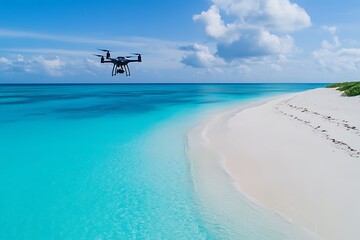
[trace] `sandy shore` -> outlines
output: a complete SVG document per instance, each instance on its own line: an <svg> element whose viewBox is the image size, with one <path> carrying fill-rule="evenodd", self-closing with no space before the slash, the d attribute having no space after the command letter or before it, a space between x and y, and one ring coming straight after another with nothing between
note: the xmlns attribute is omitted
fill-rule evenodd
<svg viewBox="0 0 360 240"><path fill-rule="evenodd" d="M217 115L209 119L189 133L188 139L190 159L204 163L201 167L206 168L206 156L217 154L218 160L241 193L252 201L263 207L281 215L290 221L325 239L360 239L360 231L357 226L360 218L360 189L357 185L360 181L360 97L342 97L340 92L333 89L317 89L280 98L255 107L232 109Z"/></svg>

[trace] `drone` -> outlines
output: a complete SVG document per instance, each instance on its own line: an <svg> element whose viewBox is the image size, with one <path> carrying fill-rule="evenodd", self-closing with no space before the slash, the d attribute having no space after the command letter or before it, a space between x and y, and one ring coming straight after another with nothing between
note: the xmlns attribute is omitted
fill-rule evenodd
<svg viewBox="0 0 360 240"><path fill-rule="evenodd" d="M131 74L130 69L128 65L128 63L135 62L142 62L141 54L137 53L132 53L132 55L130 56L119 56L115 58L111 58L110 55L111 50L103 49L97 49L100 51L106 52L106 56L104 57L103 55L97 54L92 54L94 55L101 58L101 63L112 63L113 65L112 72L112 76L116 76L118 74L124 74L124 72L126 76L130 76ZM131 59L133 58L138 58L136 59Z"/></svg>

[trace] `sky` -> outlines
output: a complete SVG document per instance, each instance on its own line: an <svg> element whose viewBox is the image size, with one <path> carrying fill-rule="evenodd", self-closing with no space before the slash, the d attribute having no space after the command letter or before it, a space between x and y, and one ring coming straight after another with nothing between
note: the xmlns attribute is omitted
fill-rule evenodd
<svg viewBox="0 0 360 240"><path fill-rule="evenodd" d="M201 83L290 82L324 82L355 81L360 79L360 1L307 0L164 0L96 1L92 0L82 1L14 0L0 0L0 83L174 83ZM132 77L121 76L111 77L111 64L101 64L100 59L91 54L100 54L98 48L112 49L112 57L128 55L135 52L142 53L143 63L130 63Z"/></svg>

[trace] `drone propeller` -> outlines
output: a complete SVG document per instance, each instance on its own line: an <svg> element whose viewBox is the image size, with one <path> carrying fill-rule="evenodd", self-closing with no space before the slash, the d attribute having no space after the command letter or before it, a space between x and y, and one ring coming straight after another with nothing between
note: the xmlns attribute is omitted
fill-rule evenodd
<svg viewBox="0 0 360 240"><path fill-rule="evenodd" d="M100 57L104 57L102 55L96 54L92 54L95 56Z"/></svg>
<svg viewBox="0 0 360 240"><path fill-rule="evenodd" d="M98 49L100 51L107 52L109 52L107 51L112 52L111 50L103 49Z"/></svg>
<svg viewBox="0 0 360 240"><path fill-rule="evenodd" d="M139 53L130 53L137 56L142 55Z"/></svg>

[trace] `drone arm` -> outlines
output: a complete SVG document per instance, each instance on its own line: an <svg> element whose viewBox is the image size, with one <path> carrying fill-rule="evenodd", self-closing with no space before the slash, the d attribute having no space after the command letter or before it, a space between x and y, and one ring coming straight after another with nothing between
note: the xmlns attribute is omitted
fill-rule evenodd
<svg viewBox="0 0 360 240"><path fill-rule="evenodd" d="M142 61L136 60L134 60L130 59L126 61L131 62L140 62Z"/></svg>

